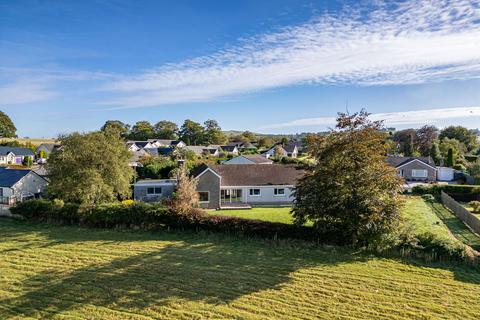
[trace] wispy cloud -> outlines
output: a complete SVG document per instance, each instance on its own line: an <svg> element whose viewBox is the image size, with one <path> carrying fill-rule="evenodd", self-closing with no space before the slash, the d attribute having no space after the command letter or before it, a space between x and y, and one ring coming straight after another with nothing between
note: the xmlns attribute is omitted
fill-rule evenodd
<svg viewBox="0 0 480 320"><path fill-rule="evenodd" d="M447 119L457 119L475 117L480 117L480 107L458 107L456 108L430 109L411 111L399 112L379 113L373 114L369 117L373 120L384 120L386 125L392 126L399 125L434 124L439 121ZM309 118L294 120L289 122L265 125L258 129L275 129L295 127L319 126L323 128L335 125L335 117L318 117L316 118Z"/></svg>
<svg viewBox="0 0 480 320"><path fill-rule="evenodd" d="M110 74L98 72L75 71L58 69L24 68L12 68L0 67L0 106L25 104L45 101L60 97L62 94L61 85L70 82L103 81L112 77Z"/></svg>
<svg viewBox="0 0 480 320"><path fill-rule="evenodd" d="M285 86L300 84L337 84L376 85L418 83L451 79L480 78L480 4L474 1L462 0L419 0L395 3L389 2L378 4L367 11L358 7L347 7L339 14L326 14L303 25L285 28L276 32L240 40L236 46L228 47L212 55L200 57L179 63L162 66L134 76L120 76L106 86L106 90L112 91L116 97L103 103L115 108L127 108L187 102L208 101L228 96Z"/></svg>

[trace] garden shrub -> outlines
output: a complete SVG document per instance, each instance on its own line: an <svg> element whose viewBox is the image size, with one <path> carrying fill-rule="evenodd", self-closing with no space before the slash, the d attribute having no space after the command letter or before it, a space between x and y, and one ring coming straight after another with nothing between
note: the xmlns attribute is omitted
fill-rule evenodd
<svg viewBox="0 0 480 320"><path fill-rule="evenodd" d="M472 195L480 195L480 186L470 185L417 185L412 188L412 193L418 195L431 194L435 196L439 196L442 191L453 195L457 194Z"/></svg>
<svg viewBox="0 0 480 320"><path fill-rule="evenodd" d="M469 206L471 206L474 213L480 213L480 201L470 201L469 204Z"/></svg>
<svg viewBox="0 0 480 320"><path fill-rule="evenodd" d="M434 201L435 199L435 197L431 194L424 194L421 196L424 200L429 201Z"/></svg>

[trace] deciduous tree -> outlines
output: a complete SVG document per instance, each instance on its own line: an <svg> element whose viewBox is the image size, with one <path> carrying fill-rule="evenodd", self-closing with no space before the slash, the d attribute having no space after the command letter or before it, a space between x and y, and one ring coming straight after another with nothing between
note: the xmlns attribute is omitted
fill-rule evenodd
<svg viewBox="0 0 480 320"><path fill-rule="evenodd" d="M178 139L178 135L179 131L177 124L173 122L165 120L164 120L157 122L154 126L155 133L155 137L159 139Z"/></svg>
<svg viewBox="0 0 480 320"><path fill-rule="evenodd" d="M14 124L8 115L1 111L0 112L0 137L7 138L11 138L16 137L16 130L17 130Z"/></svg>
<svg viewBox="0 0 480 320"><path fill-rule="evenodd" d="M204 134L205 144L213 144L220 145L226 143L228 139L227 139L226 135L222 132L221 128L216 120L211 120L211 119L204 122L204 129L205 127Z"/></svg>
<svg viewBox="0 0 480 320"><path fill-rule="evenodd" d="M315 228L321 232L335 232L340 237L355 245L364 245L372 243L381 238L385 234L393 230L398 224L400 217L399 211L400 199L399 195L402 189L402 181L396 174L396 170L387 164L386 155L388 148L385 135L380 131L383 127L383 123L378 121L370 121L366 112L362 111L351 115L340 113L337 119L336 128L327 136L314 139L314 145L310 146L310 150L316 162L312 168L308 169L306 174L299 182L296 187L294 205L292 210L295 223L302 224L308 221L313 221Z"/></svg>
<svg viewBox="0 0 480 320"><path fill-rule="evenodd" d="M468 152L475 151L478 147L477 137L476 133L462 126L450 126L441 130L439 137L442 141L444 138L455 139L462 143L465 147Z"/></svg>
<svg viewBox="0 0 480 320"><path fill-rule="evenodd" d="M185 120L180 130L180 137L182 141L183 141L188 145L200 145L204 143L204 129L201 124L191 120L187 119L188 120Z"/></svg>
<svg viewBox="0 0 480 320"><path fill-rule="evenodd" d="M150 122L146 121L138 121L132 128L129 136L131 140L133 140L144 141L155 137L155 133L154 129Z"/></svg>
<svg viewBox="0 0 480 320"><path fill-rule="evenodd" d="M59 137L62 147L53 151L50 156L47 166L50 182L48 188L48 194L53 197L61 199L66 202L83 203L87 204L108 202L117 199L122 199L130 197L130 184L134 174L133 170L129 165L131 154L120 137L102 132L95 132L85 134L75 133Z"/></svg>

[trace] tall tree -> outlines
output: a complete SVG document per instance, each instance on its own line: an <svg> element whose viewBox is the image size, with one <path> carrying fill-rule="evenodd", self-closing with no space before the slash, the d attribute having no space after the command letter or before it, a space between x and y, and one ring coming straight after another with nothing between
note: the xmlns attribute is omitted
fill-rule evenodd
<svg viewBox="0 0 480 320"><path fill-rule="evenodd" d="M105 124L101 127L101 131L113 134L115 134L121 137L125 137L129 134L130 126L118 120L109 120L105 122Z"/></svg>
<svg viewBox="0 0 480 320"><path fill-rule="evenodd" d="M477 136L475 132L468 129L462 126L450 126L441 130L439 137L442 141L444 138L455 139L463 143L466 148L467 152L472 152L477 150L478 148Z"/></svg>
<svg viewBox="0 0 480 320"><path fill-rule="evenodd" d="M178 139L178 135L179 131L178 127L176 123L169 121L164 120L157 122L154 126L155 133L155 137L159 139Z"/></svg>
<svg viewBox="0 0 480 320"><path fill-rule="evenodd" d="M135 172L129 165L131 154L127 149L122 139L118 136L101 132L94 132L86 134L75 133L59 137L62 147L53 151L50 156L47 166L50 181L47 193L53 197L61 199L67 202L92 204L93 203L102 203L130 197L130 183Z"/></svg>
<svg viewBox="0 0 480 320"><path fill-rule="evenodd" d="M154 129L150 122L146 121L139 121L135 123L135 124L132 128L129 136L131 140L133 140L144 141L149 139L154 138L155 134Z"/></svg>
<svg viewBox="0 0 480 320"><path fill-rule="evenodd" d="M189 119L186 119L180 129L180 139L186 143L188 145L199 145L204 144L204 129L201 124L196 122Z"/></svg>
<svg viewBox="0 0 480 320"><path fill-rule="evenodd" d="M5 138L13 138L17 136L16 134L16 130L17 130L13 122L8 115L1 111L0 112L0 137Z"/></svg>
<svg viewBox="0 0 480 320"><path fill-rule="evenodd" d="M219 145L226 143L228 139L221 129L221 128L216 120L208 120L204 122L204 128L205 130L204 134L205 140L205 144L221 144Z"/></svg>
<svg viewBox="0 0 480 320"><path fill-rule="evenodd" d="M414 143L416 134L416 130L414 129L404 129L406 130L401 130L394 133L392 139L397 145L397 151L405 156L413 156L415 150Z"/></svg>
<svg viewBox="0 0 480 320"><path fill-rule="evenodd" d="M308 221L312 221L315 228L321 232L336 233L340 239L345 239L354 245L363 245L375 242L383 235L393 230L399 223L400 193L402 189L402 181L396 174L396 170L387 164L386 155L388 148L385 135L380 131L383 127L382 122L370 121L367 112L363 111L351 115L340 113L337 119L337 126L329 135L315 139L315 145L309 147L316 163L297 184L293 209L293 216L296 224L303 224Z"/></svg>
<svg viewBox="0 0 480 320"><path fill-rule="evenodd" d="M441 165L442 163L443 158L440 151L439 145L436 141L434 144L432 144L429 155L432 158L436 165Z"/></svg>
<svg viewBox="0 0 480 320"><path fill-rule="evenodd" d="M437 127L433 126L425 125L416 131L415 139L415 143L417 151L423 156L428 156L432 147L434 143L438 141L439 131Z"/></svg>
<svg viewBox="0 0 480 320"><path fill-rule="evenodd" d="M465 145L456 139L444 138L440 141L439 147L440 151L443 158L446 159L448 156L449 150L452 150L454 160L460 157L463 157L466 151L466 149Z"/></svg>
<svg viewBox="0 0 480 320"><path fill-rule="evenodd" d="M453 148L449 148L448 150L446 164L447 167L453 167L455 163Z"/></svg>

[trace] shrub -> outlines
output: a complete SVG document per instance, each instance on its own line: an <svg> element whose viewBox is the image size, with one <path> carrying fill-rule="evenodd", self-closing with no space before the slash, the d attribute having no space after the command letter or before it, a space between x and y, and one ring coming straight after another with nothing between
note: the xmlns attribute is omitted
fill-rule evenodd
<svg viewBox="0 0 480 320"><path fill-rule="evenodd" d="M427 201L434 201L435 199L435 197L431 194L426 194L422 195L422 198Z"/></svg>
<svg viewBox="0 0 480 320"><path fill-rule="evenodd" d="M480 201L470 201L469 204L469 206L471 206L474 213L480 213Z"/></svg>
<svg viewBox="0 0 480 320"><path fill-rule="evenodd" d="M128 199L127 200L123 200L121 203L125 205L132 205L134 202L134 200Z"/></svg>
<svg viewBox="0 0 480 320"><path fill-rule="evenodd" d="M160 204L149 204L138 202L128 205L120 203L95 205L84 205L70 204L60 205L51 201L41 200L30 200L18 204L11 209L12 213L21 215L28 220L40 222L51 222L64 224L103 228L128 228L149 230L162 229L177 229L199 231L220 232L230 234L240 234L267 239L297 239L313 241L320 241L334 244L342 244L343 239L334 234L320 234L310 227L232 217L209 215L203 210L198 208L193 208L184 213L178 213L171 208Z"/></svg>
<svg viewBox="0 0 480 320"><path fill-rule="evenodd" d="M447 193L455 195L456 194L480 195L480 186L468 185L417 185L412 188L412 193L417 195L432 194L435 196L439 196L442 190Z"/></svg>

